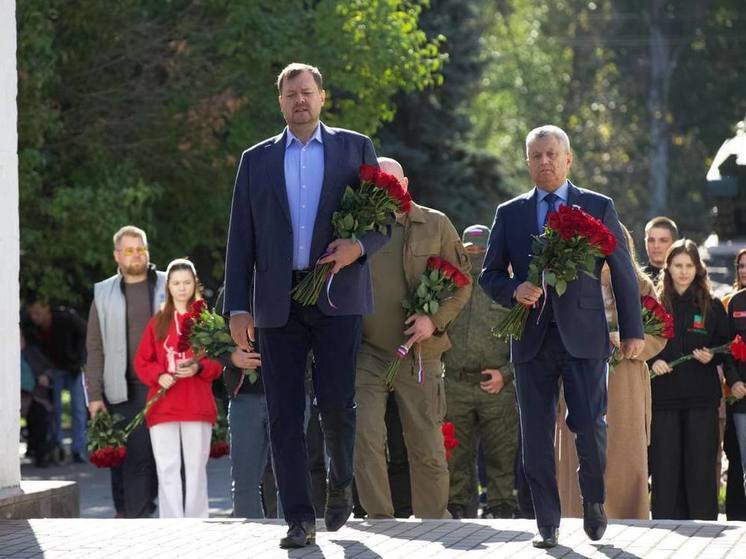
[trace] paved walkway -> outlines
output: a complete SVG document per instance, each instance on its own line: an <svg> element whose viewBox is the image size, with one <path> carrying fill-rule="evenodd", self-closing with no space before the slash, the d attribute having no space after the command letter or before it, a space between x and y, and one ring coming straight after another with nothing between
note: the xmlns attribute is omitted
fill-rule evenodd
<svg viewBox="0 0 746 559"><path fill-rule="evenodd" d="M276 544L286 530L280 521L250 521L229 519L193 520L102 520L96 519L60 520L0 521L0 557L89 558L272 558L277 557L382 559L407 558L435 559L456 557L525 558L537 557L659 559L670 557L685 559L697 557L708 558L746 558L746 524L722 522L705 523L668 521L656 522L631 521L611 523L604 539L596 543L590 542L583 533L581 520L563 520L558 547L547 551L534 549L531 545L535 524L530 520L408 521L351 521L337 533L319 531L316 545L290 552L280 550Z"/></svg>
<svg viewBox="0 0 746 559"><path fill-rule="evenodd" d="M611 523L603 540L592 544L583 533L581 520L564 519L561 526L559 546L549 551L536 550L531 545L536 526L532 520L368 521L351 520L341 531L330 533L323 530L323 521L318 526L317 545L288 553L276 547L287 528L279 521L252 521L231 519L229 461L225 458L208 462L210 520L115 520L111 499L109 471L85 463L38 469L22 458L23 479L55 479L78 481L80 493L81 519L45 519L25 521L0 521L0 557L89 558L127 557L168 559L174 557L202 558L287 557L322 558L383 558L430 559L458 557L547 557L648 559L729 558L746 559L746 522L617 521Z"/></svg>

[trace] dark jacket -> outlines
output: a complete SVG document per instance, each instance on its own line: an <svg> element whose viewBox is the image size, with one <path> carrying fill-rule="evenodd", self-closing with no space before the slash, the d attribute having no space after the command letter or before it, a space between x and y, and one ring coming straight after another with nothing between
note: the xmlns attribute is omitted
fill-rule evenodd
<svg viewBox="0 0 746 559"><path fill-rule="evenodd" d="M85 342L86 336L86 322L72 309L65 307L52 308L52 321L50 330L44 331L31 323L28 327L28 341L40 348L56 369L64 370L76 373L80 373L86 358Z"/></svg>
<svg viewBox="0 0 746 559"><path fill-rule="evenodd" d="M674 293L672 300L672 309L667 309L673 316L675 333L660 353L648 361L649 365L660 359L669 362L685 355L691 354L693 350L705 347L710 348L722 345L730 340L729 326L725 310L720 300L713 297L706 316L702 317L700 310L695 307L691 288L681 295ZM672 373L657 376L651 380L653 409L681 409L697 407L718 407L722 394L717 365L724 363L730 367L730 360L724 354L716 354L710 363L704 365L695 359L689 360L675 367Z"/></svg>
<svg viewBox="0 0 746 559"><path fill-rule="evenodd" d="M732 337L739 335L746 341L746 289L742 289L729 298L727 312ZM730 387L739 381L746 383L746 363L742 362L737 362L726 369L726 379ZM743 398L732 405L730 409L735 413L746 413L746 398Z"/></svg>
<svg viewBox="0 0 746 559"><path fill-rule="evenodd" d="M479 283L492 300L507 308L515 305L514 290L527 279L532 249L532 235L539 235L537 219L537 190L533 190L498 206ZM606 359L611 352L599 276L605 259L596 258L592 277L580 272L577 279L568 284L566 292L560 297L551 292L552 311L564 345L572 357L586 359ZM640 297L637 279L612 200L604 195L577 187L569 183L567 206L577 206L603 222L618 240L617 248L605 260L609 265L617 303L621 339L633 338L643 339L643 329L640 311ZM541 304L529 311L522 340L511 339L511 355L513 363L524 363L533 359L539 350L550 323L547 313L541 314Z"/></svg>
<svg viewBox="0 0 746 559"><path fill-rule="evenodd" d="M284 175L286 132L260 143L244 152L239 165L234 190L228 236L225 277L225 313L242 310L253 312L257 328L283 327L288 321L291 299L293 233ZM327 127L320 122L324 148L324 178L312 238L310 256L312 263L320 257L334 238L332 215L337 211L346 188L359 184L359 167L364 163L376 165L376 156L371 139L351 131ZM371 230L360 239L366 254L336 274L331 291L335 306L324 296L319 297L318 306L325 315L366 315L373 311L372 286L367 257L373 254L387 242L390 237Z"/></svg>

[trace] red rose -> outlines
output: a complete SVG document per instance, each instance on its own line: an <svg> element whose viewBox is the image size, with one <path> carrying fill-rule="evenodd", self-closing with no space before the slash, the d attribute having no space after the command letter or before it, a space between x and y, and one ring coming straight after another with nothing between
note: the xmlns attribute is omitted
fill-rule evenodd
<svg viewBox="0 0 746 559"><path fill-rule="evenodd" d="M376 182L380 171L378 167L366 164L360 166L359 172L360 180L363 182Z"/></svg>
<svg viewBox="0 0 746 559"><path fill-rule="evenodd" d="M459 270L449 262L443 260L441 264L441 268L440 269L443 276L447 279L452 279L455 274L459 272Z"/></svg>
<svg viewBox="0 0 746 559"><path fill-rule="evenodd" d="M456 287L460 288L465 286L471 283L471 278L459 271L457 271L452 278Z"/></svg>
<svg viewBox="0 0 746 559"><path fill-rule="evenodd" d="M114 447L109 446L107 447L101 448L93 452L89 456L89 460L95 465L100 468L109 468L119 466L123 461L126 456L126 448L122 446Z"/></svg>
<svg viewBox="0 0 746 559"><path fill-rule="evenodd" d="M730 345L730 350L733 357L736 361L746 361L746 342L744 342L741 336L737 335L736 337Z"/></svg>
<svg viewBox="0 0 746 559"><path fill-rule="evenodd" d="M453 423L449 422L444 422L441 429L444 439L444 446L446 457L446 459L450 459L454 448L461 443L455 438L455 427Z"/></svg>
<svg viewBox="0 0 746 559"><path fill-rule="evenodd" d="M230 454L230 448L229 444L225 441L217 441L212 443L210 449L210 458L220 458L226 456Z"/></svg>
<svg viewBox="0 0 746 559"><path fill-rule="evenodd" d="M657 301L652 297L648 296L644 296L642 299L642 303L644 307L645 308L651 311L654 311L659 305Z"/></svg>
<svg viewBox="0 0 746 559"><path fill-rule="evenodd" d="M436 256L433 256L428 258L427 264L427 268L431 270L441 270L442 265L443 261L440 257Z"/></svg>
<svg viewBox="0 0 746 559"><path fill-rule="evenodd" d="M190 306L190 315L194 318L198 318L202 311L207 308L206 302L202 299L199 299L192 302Z"/></svg>
<svg viewBox="0 0 746 559"><path fill-rule="evenodd" d="M411 197L410 198L408 193L406 198L400 201L400 206L399 204L400 212L403 213L407 213L411 210L411 206L412 202Z"/></svg>

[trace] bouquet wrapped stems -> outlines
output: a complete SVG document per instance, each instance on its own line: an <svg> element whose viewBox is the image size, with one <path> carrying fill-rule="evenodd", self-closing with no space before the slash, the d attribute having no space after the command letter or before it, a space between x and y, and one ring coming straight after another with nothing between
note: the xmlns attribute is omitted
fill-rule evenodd
<svg viewBox="0 0 746 559"><path fill-rule="evenodd" d="M316 264L312 273L310 273L304 278L298 284L291 292L293 299L305 306L313 305L317 302L323 287L330 275L333 267L332 263Z"/></svg>
<svg viewBox="0 0 746 559"><path fill-rule="evenodd" d="M497 326L492 329L492 334L497 337L502 338L512 337L517 340L521 339L531 307L518 303L511 309L505 319Z"/></svg>
<svg viewBox="0 0 746 559"><path fill-rule="evenodd" d="M401 362L408 354L410 350L409 346L402 344L397 348L394 359L389 362L385 371L385 385L389 390L393 390L393 384L400 367Z"/></svg>
<svg viewBox="0 0 746 559"><path fill-rule="evenodd" d="M162 387L148 400L147 400L142 410L140 410L125 427L123 431L126 440L132 432L144 421L145 416L150 409L165 393L167 389Z"/></svg>

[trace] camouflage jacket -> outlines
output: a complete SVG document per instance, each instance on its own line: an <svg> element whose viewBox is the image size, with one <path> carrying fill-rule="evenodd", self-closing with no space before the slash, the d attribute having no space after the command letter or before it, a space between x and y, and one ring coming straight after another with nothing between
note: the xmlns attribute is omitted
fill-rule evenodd
<svg viewBox="0 0 746 559"><path fill-rule="evenodd" d="M494 302L477 286L472 292L469 300L459 315L449 326L448 333L453 347L443 355L447 376L454 376L454 373L474 373L486 369L500 369L506 383L513 379L513 370L510 361L510 344L493 336L490 330L506 316L508 310ZM472 266L472 277L476 285L481 266L474 260Z"/></svg>

